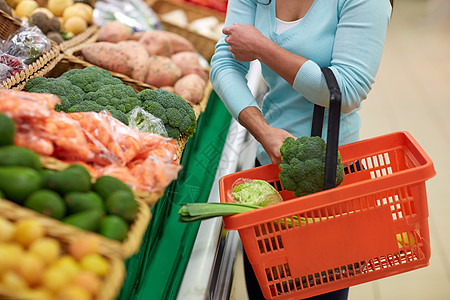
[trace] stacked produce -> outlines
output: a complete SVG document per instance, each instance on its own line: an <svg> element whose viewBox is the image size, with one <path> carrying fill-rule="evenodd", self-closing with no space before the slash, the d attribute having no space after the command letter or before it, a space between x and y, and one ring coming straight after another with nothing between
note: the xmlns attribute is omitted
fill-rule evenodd
<svg viewBox="0 0 450 300"><path fill-rule="evenodd" d="M15 126L13 120L4 114L0 114L0 119L2 138L0 149L0 197L14 202L44 215L60 220L65 223L82 229L96 232L108 238L121 241L126 238L130 227L135 220L138 210L138 205L130 188L120 180L109 176L101 176L94 181L89 172L82 165L74 164L61 171L43 169L38 155L30 149L13 145L14 139L13 135Z"/></svg>
<svg viewBox="0 0 450 300"><path fill-rule="evenodd" d="M58 43L62 43L65 39L69 39L87 29L87 27L93 24L93 7L89 4L78 1L70 0L50 0L46 1L34 0L6 0L7 4L11 7L12 15L26 21L31 25L37 26L49 38Z"/></svg>
<svg viewBox="0 0 450 300"><path fill-rule="evenodd" d="M140 128L140 124L147 121L143 118L136 119L134 109L139 106L147 113L161 120L168 137L178 139L182 134L191 137L196 129L196 116L189 104L183 98L165 90L146 90L136 93L131 86L126 85L119 79L112 76L109 71L92 66L81 69L73 69L56 78L34 77L27 82L24 90L35 93L50 93L59 97L62 103L56 104L55 110L67 112L100 112L106 109L114 118L129 126L130 120Z"/></svg>
<svg viewBox="0 0 450 300"><path fill-rule="evenodd" d="M95 299L99 293L111 268L111 263L109 259L101 254L98 240L90 236L82 235L72 238L70 242L62 242L59 238L52 235L35 219L26 219L12 220L0 216L0 297L7 294L9 299L70 299L84 300Z"/></svg>
<svg viewBox="0 0 450 300"><path fill-rule="evenodd" d="M1 83L9 78L17 75L41 57L42 54L51 50L52 46L50 41L40 30L35 27L25 26L20 26L16 31L11 33L5 40L0 39L0 83Z"/></svg>
<svg viewBox="0 0 450 300"><path fill-rule="evenodd" d="M14 145L30 148L40 155L51 156L72 164L77 163L83 165L93 177L97 178L105 175L109 175L120 179L134 189L149 192L161 191L176 177L181 167L176 162L177 141L160 135L146 132L140 132L125 125L106 112L98 113L92 112L68 113L58 112L54 110L56 104L60 103L60 99L51 94L36 93L8 90L0 90L0 112L4 113L13 119L17 127L17 131L14 136Z"/></svg>
<svg viewBox="0 0 450 300"><path fill-rule="evenodd" d="M197 104L202 100L208 78L208 74L200 62L201 58L190 41L175 33L159 30L133 33L131 28L117 21L113 21L102 26L99 31L97 42L83 45L81 52L81 58L90 63L113 72L120 73L153 86L173 92L193 104Z"/></svg>

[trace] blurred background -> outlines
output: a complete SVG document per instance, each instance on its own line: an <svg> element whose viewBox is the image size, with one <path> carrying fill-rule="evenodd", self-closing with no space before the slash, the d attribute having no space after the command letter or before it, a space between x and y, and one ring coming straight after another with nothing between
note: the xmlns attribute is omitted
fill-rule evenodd
<svg viewBox="0 0 450 300"><path fill-rule="evenodd" d="M426 183L427 189L432 256L428 267L350 288L349 300L420 300L424 299L439 300L450 299L450 154L450 25L450 0L394 0L394 11L387 35L386 43L380 68L372 91L363 103L361 110L362 122L361 139L377 136L396 131L409 131L432 159L437 175ZM235 267L235 274L230 299L242 300L247 299L242 272L241 253L238 252Z"/></svg>
<svg viewBox="0 0 450 300"><path fill-rule="evenodd" d="M450 203L448 195L450 195L450 160L448 155L450 147L450 95L448 91L450 75L450 0L394 0L394 10L391 23L389 27L384 54L376 82L368 98L363 104L361 112L363 123L360 138L367 138L384 134L390 132L404 130L410 132L432 159L437 175L427 182L430 233L432 254L429 267L350 288L350 300L364 299L373 300L407 299L411 300L426 299L450 299Z"/></svg>

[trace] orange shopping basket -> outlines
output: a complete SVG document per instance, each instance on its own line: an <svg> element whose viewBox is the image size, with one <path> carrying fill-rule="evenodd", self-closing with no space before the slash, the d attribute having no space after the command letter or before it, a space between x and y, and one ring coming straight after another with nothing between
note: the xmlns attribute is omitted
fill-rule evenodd
<svg viewBox="0 0 450 300"><path fill-rule="evenodd" d="M425 181L436 174L430 158L408 132L395 132L339 147L344 169L344 181L337 187L302 197L294 197L292 192L284 190L278 177L279 169L277 165L266 165L224 176L219 181L221 202L232 202L227 193L238 178L260 179L269 182L280 192L284 202L244 213L223 217L226 230L238 230L244 248L266 299L300 299L321 294L428 266L431 252L428 222L428 213Z"/></svg>

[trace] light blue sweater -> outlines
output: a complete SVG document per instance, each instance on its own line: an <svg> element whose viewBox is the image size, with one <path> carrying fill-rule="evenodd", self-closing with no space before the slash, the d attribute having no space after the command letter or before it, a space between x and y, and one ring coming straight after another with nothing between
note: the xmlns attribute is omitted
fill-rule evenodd
<svg viewBox="0 0 450 300"><path fill-rule="evenodd" d="M309 60L298 70L293 87L262 63L262 76L270 89L264 98L261 111L270 126L283 129L298 137L310 135L313 107L314 103L328 108L329 92L320 67L330 67L337 78L342 94L342 108L339 144L345 144L358 140L361 123L358 111L362 102L370 91L380 64L388 24L390 19L391 7L388 0L315 0L310 9L300 23L280 34L276 34L276 19L275 0L268 5L260 4L255 0L229 0L225 27L235 23L253 25L274 42L287 50L303 57ZM241 110L249 106L258 106L247 85L246 76L250 63L235 60L228 50L228 45L222 37L216 46L216 51L211 61L210 79L215 90L230 112L236 120ZM257 151L257 157L263 165L271 162L260 144ZM322 138L326 139L327 114ZM264 3L268 0L259 0Z"/></svg>

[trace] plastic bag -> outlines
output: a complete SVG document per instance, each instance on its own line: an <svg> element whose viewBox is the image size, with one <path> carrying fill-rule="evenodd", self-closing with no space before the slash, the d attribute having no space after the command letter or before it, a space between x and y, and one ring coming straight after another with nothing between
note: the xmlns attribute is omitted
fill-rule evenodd
<svg viewBox="0 0 450 300"><path fill-rule="evenodd" d="M141 107L136 107L128 113L129 119L129 124L128 126L137 130L140 132L150 132L161 135L167 138L167 132L165 127L162 121L158 118L147 112Z"/></svg>
<svg viewBox="0 0 450 300"><path fill-rule="evenodd" d="M260 206L265 206L274 204L279 203L283 201L283 199L277 190L269 183L263 180L252 179L244 178L238 178L233 184L231 188L228 192L228 195L233 202L242 203Z"/></svg>
<svg viewBox="0 0 450 300"><path fill-rule="evenodd" d="M111 21L117 21L130 27L137 32L144 31L148 31L156 29L162 29L159 19L154 11L144 2L140 0L130 0L126 1L116 0L101 0L96 2L93 14L94 22L100 27Z"/></svg>
<svg viewBox="0 0 450 300"><path fill-rule="evenodd" d="M1 51L17 58L25 64L29 65L38 59L42 54L50 50L52 46L50 41L42 32L38 27L34 26L22 26L18 31L18 32L12 35L3 43Z"/></svg>

